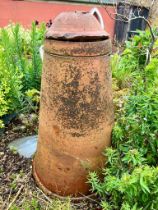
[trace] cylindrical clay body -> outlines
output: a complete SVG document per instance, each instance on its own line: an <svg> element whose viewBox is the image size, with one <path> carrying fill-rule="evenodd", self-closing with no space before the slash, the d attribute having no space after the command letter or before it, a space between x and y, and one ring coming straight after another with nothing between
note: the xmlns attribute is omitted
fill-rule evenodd
<svg viewBox="0 0 158 210"><path fill-rule="evenodd" d="M39 124L39 135L37 151L33 162L34 174L35 178L40 186L44 189L64 196L69 195L77 196L89 193L89 186L87 183L87 176L90 171L97 170L102 167L105 161L102 153L106 147L110 146L111 142L111 134L114 117L113 116L112 91L111 83L110 60L109 53L111 50L111 44L109 39L103 40L86 42L53 40L54 39L46 39L44 46L44 58L42 80L41 100Z"/></svg>

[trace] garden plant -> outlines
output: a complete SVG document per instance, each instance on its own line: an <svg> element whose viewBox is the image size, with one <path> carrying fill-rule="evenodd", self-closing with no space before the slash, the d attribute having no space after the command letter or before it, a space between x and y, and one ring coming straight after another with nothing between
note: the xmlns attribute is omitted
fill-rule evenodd
<svg viewBox="0 0 158 210"><path fill-rule="evenodd" d="M102 170L102 180L95 172L91 172L89 180L92 186L92 190L96 192L101 198L101 204L103 209L108 210L154 210L158 209L158 169L157 165L158 161L158 42L156 39L150 55L149 51L152 41L151 33L149 31L143 32L139 32L139 34L133 37L131 41L127 41L126 44L125 49L121 55L117 54L113 56L112 61L113 78L115 93L114 91L115 96L114 100L115 104L115 116L116 120L112 136L112 147L105 150L106 161L105 166Z"/></svg>
<svg viewBox="0 0 158 210"><path fill-rule="evenodd" d="M37 95L39 95L41 76L42 62L39 53L39 48L43 42L45 30L45 26L43 23L39 28L33 23L31 29L25 29L18 24L12 24L7 27L0 30L0 127L4 127L4 122L3 120L6 115L14 113L18 113L28 111L33 108L33 105L36 99L38 100Z"/></svg>

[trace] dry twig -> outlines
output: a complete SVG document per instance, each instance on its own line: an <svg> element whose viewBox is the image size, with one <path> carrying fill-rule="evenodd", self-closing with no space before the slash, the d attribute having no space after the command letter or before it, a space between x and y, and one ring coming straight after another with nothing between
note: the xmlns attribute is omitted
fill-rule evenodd
<svg viewBox="0 0 158 210"><path fill-rule="evenodd" d="M24 185L22 185L19 189L17 193L10 204L8 206L6 209L7 210L9 210L17 199L21 192L24 187Z"/></svg>

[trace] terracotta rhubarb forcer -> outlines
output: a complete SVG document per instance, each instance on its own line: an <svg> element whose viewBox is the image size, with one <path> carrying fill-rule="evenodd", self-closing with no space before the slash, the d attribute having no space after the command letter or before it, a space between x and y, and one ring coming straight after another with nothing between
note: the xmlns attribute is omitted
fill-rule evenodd
<svg viewBox="0 0 158 210"><path fill-rule="evenodd" d="M110 146L111 142L111 134L113 122L113 111L111 81L110 62L109 54L111 51L111 43L108 34L104 31L99 22L99 17L91 12L65 12L56 17L52 26L47 33L44 45L44 58L42 80L41 100L39 126L39 137L37 151L33 163L33 170L34 176L39 186L47 193L56 193L63 196L69 195L78 196L89 193L89 186L87 183L87 176L90 171L97 170L103 166L105 160L102 153L106 147Z"/></svg>

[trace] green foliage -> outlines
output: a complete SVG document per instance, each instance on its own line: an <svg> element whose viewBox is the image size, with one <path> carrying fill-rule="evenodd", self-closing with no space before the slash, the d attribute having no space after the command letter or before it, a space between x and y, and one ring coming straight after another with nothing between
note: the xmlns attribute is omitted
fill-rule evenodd
<svg viewBox="0 0 158 210"><path fill-rule="evenodd" d="M45 201L44 204L37 199L33 198L35 199L26 199L22 204L21 206L20 204L20 207L16 205L14 205L9 209L12 210L22 210L20 209L29 210L72 210L74 209L71 204L69 198L64 201L59 200L55 199L49 200L51 201L47 201L43 200Z"/></svg>
<svg viewBox="0 0 158 210"><path fill-rule="evenodd" d="M149 50L151 42L151 37L149 31L145 32L141 32L125 45L126 47L122 55L114 55L112 62L113 75L115 83L115 91L119 92L125 88L129 90L124 92L125 94L121 106L116 106L115 114L116 120L112 135L112 142L113 148L109 148L105 150L106 161L106 165L102 172L105 180L101 181L95 172L90 173L89 181L92 186L92 190L97 192L101 196L103 209L124 210L150 210L158 209L158 193L157 189L158 183L158 169L157 165L158 161L158 94L158 41L155 42L150 58L150 62L146 62L148 58L147 54ZM120 100L117 98L113 101L120 103ZM115 96L120 97L115 93Z"/></svg>
<svg viewBox="0 0 158 210"><path fill-rule="evenodd" d="M35 88L39 90L40 88L41 64L42 65L39 53L39 48L42 44L44 39L45 27L43 23L40 27L35 26L34 22L31 29L29 30L22 28L19 24L13 25L9 25L7 28L1 29L0 38L0 45L2 49L2 59L9 70L12 68L14 72L18 71L23 75L22 79L23 89L26 90L30 89Z"/></svg>
<svg viewBox="0 0 158 210"><path fill-rule="evenodd" d="M39 109L40 95L40 91L39 91L36 89L32 89L30 90L29 88L29 90L25 92L26 97L24 108L23 110L26 112L30 113L31 112L37 112Z"/></svg>
<svg viewBox="0 0 158 210"><path fill-rule="evenodd" d="M14 205L9 209L12 210L18 210L22 209L27 210L41 210L40 204L39 203L37 199L32 199L28 201L24 201L21 207L20 208L15 205Z"/></svg>
<svg viewBox="0 0 158 210"><path fill-rule="evenodd" d="M134 82L137 86L136 80L135 80L137 76L137 80L140 74L140 71L143 71L144 66L146 62L146 58L152 39L149 31L144 32L140 31L139 30L139 35L134 36L132 40L126 42L126 46L125 49L121 55L115 54L112 58L112 67L113 71L112 72L114 78L117 79L118 85L120 88L132 86Z"/></svg>
<svg viewBox="0 0 158 210"><path fill-rule="evenodd" d="M124 210L131 209L136 209L136 210L140 209L144 210L145 209L154 209L152 210L158 209L158 192L157 188L158 184L158 167L152 167L145 165L139 167L135 167L133 171L131 173L127 172L126 173L124 172L120 178L118 176L114 176L109 174L106 174L105 178L103 183L99 182L96 185L96 180L98 181L98 176L94 173L90 174L92 186L95 187L96 192L102 196L105 200L102 201L102 205L103 209L107 210L114 209L126 209ZM105 191L107 196L105 198ZM107 198L108 196L108 200L106 200Z"/></svg>
<svg viewBox="0 0 158 210"><path fill-rule="evenodd" d="M2 117L7 114L20 111L25 104L26 97L27 97L25 93L29 90L34 89L40 90L41 71L42 65L41 59L39 53L39 48L42 44L44 39L45 27L43 23L39 28L33 22L32 27L30 30L22 28L19 24L14 25L10 25L6 28L0 29L0 127L3 127Z"/></svg>

